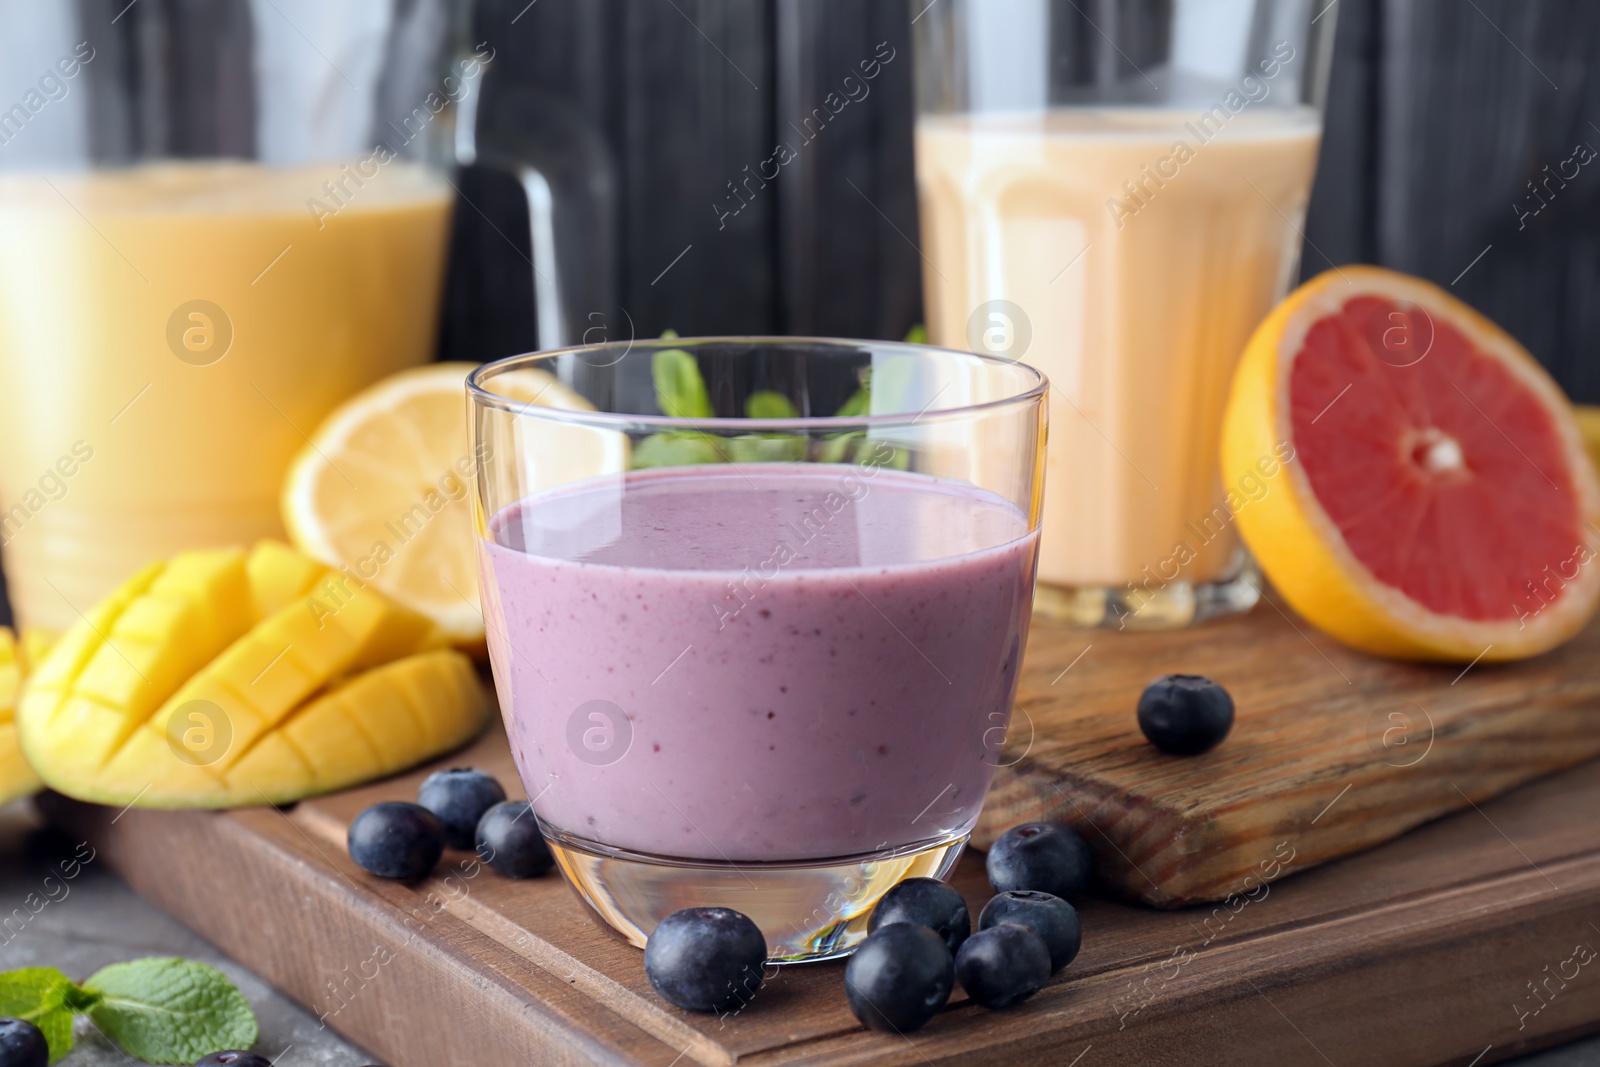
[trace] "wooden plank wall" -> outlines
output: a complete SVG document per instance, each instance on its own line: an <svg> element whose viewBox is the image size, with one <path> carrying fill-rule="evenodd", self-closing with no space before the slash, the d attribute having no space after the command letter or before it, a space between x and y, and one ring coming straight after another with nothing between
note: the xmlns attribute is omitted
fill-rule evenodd
<svg viewBox="0 0 1600 1067"><path fill-rule="evenodd" d="M479 33L499 49L495 77L572 96L593 116L614 148L624 181L622 303L640 333L765 331L897 337L920 318L920 268L910 145L911 94L910 19L928 0L536 0L480 0ZM1350 262L1379 262L1447 284L1513 331L1580 400L1600 401L1600 165L1586 166L1535 215L1519 220L1515 204L1532 204L1526 184L1567 160L1580 140L1600 150L1600 78L1588 70L1600 57L1600 6L1589 0L1335 0L1339 22L1325 142L1302 261L1307 273ZM462 213L442 351L448 358L488 359L533 347L528 265L471 210ZM793 127L882 43L895 51L863 100L851 103L805 144ZM735 205L727 190L787 139L797 156L720 230L714 204ZM525 224L513 188L484 208L526 252ZM686 247L684 257L654 286L650 282Z"/></svg>

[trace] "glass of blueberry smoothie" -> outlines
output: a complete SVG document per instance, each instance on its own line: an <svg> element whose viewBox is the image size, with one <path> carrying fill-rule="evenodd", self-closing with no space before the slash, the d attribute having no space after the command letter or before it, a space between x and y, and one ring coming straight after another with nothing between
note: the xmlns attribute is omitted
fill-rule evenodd
<svg viewBox="0 0 1600 1067"><path fill-rule="evenodd" d="M495 683L519 772L561 871L605 921L640 946L663 917L685 906L730 906L755 920L777 962L841 956L862 938L873 903L902 878L947 874L977 818L1006 734L1030 614L1037 557L1047 382L1036 370L1001 358L903 343L785 338L670 339L584 346L487 363L470 376L482 593Z"/></svg>

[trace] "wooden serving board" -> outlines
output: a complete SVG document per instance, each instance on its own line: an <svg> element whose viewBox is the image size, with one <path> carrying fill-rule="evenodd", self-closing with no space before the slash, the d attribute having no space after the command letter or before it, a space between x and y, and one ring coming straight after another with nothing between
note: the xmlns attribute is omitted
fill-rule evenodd
<svg viewBox="0 0 1600 1067"><path fill-rule="evenodd" d="M1019 714L985 826L991 830L1025 816L1066 813L1102 851L1113 885L1170 905L1187 897L1238 891L1226 904L1161 911L1114 898L1082 902L1085 944L1079 959L1025 1005L1003 1012L982 1011L958 995L926 1029L905 1037L866 1033L846 1010L840 963L783 969L742 1014L722 1019L675 1010L650 992L639 953L601 925L559 878L506 881L459 852L418 885L390 883L361 873L343 850L348 821L373 801L411 797L428 769L289 808L210 813L119 812L45 796L45 812L89 841L136 888L393 1067L486 1064L996 1064L1486 1064L1600 1028L1600 978L1559 979L1600 946L1600 763L1579 767L1490 802L1488 794L1595 752L1595 631L1548 659L1512 668L1402 668L1343 653L1267 608L1248 618L1170 635L1083 633L1040 624L1029 647ZM1240 706L1239 724L1223 749L1186 762L1158 756L1138 739L1131 709L1145 678L1174 670L1205 671L1230 686ZM1413 701L1431 718L1433 744L1370 742L1369 719L1396 700ZM497 730L444 763L478 765L516 783L504 737ZM954 880L976 910L988 896L979 856L965 857ZM1372 850L1305 872L1331 855L1380 840L1453 806L1467 808Z"/></svg>
<svg viewBox="0 0 1600 1067"><path fill-rule="evenodd" d="M1025 658L1014 719L974 842L981 847L1018 822L1046 818L1076 825L1097 852L1097 868L1115 890L1161 908L1229 898L1271 879L1289 854L1296 870L1378 844L1441 814L1469 807L1525 781L1600 755L1600 621L1551 654L1517 664L1424 666L1381 661L1344 648L1268 602L1248 615L1176 632L1143 634L1082 631L1036 623ZM1196 758L1165 757L1142 739L1135 717L1136 700L1149 679L1168 672L1210 675L1229 689L1236 702L1236 724L1223 746Z"/></svg>
<svg viewBox="0 0 1600 1067"><path fill-rule="evenodd" d="M435 875L412 887L371 878L349 863L342 844L347 821L370 802L413 796L423 772L289 809L216 813L120 812L46 797L40 802L55 821L92 842L100 857L141 892L393 1067L481 1067L486 1064L707 1065L1071 1065L1486 1064L1600 1029L1600 980L1592 962L1570 981L1577 945L1600 948L1600 764L1595 762L1438 821L1365 853L1285 878L1228 904L1168 911L1102 898L1079 904L1086 939L1080 957L1031 1000L1006 1012L985 1012L957 996L928 1027L904 1038L866 1032L846 1010L840 962L783 969L742 1014L724 1019L676 1010L649 991L639 952L602 927L559 878L507 881L453 853ZM498 732L457 758L512 778L509 754ZM964 857L954 881L976 910L987 897L979 856Z"/></svg>

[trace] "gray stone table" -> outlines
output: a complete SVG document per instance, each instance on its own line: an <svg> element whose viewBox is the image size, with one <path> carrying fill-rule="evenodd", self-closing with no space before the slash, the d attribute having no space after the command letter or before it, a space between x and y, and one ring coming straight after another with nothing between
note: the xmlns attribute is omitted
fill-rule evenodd
<svg viewBox="0 0 1600 1067"><path fill-rule="evenodd" d="M42 883L60 859L71 855L73 843L38 828L25 803L0 808L0 918L20 910L31 918L19 929L18 919L0 928L0 972L33 966L53 966L79 981L109 963L149 956L172 955L205 961L222 969L250 1001L260 1022L261 1038L255 1050L273 1061L276 1067L358 1067L374 1059L319 1024L316 1018L283 997L239 963L227 959L205 941L144 900L102 866L87 864L71 882L54 882L47 896ZM57 1067L124 1067L137 1062L112 1045L84 1019L79 1018L75 1049ZM23 903L30 894L57 898L32 915ZM226 872L218 872L217 892L227 892Z"/></svg>

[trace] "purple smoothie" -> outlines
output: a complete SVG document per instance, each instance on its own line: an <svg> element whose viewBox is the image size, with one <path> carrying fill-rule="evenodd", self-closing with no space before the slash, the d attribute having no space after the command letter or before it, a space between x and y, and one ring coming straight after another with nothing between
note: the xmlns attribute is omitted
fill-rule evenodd
<svg viewBox="0 0 1600 1067"><path fill-rule="evenodd" d="M737 862L837 859L966 833L977 817L1009 718L1029 617L1038 542L1024 515L1007 500L967 485L879 467L764 463L646 470L579 483L532 496L497 515L480 552L490 650L505 723L524 783L546 828L610 847L676 858Z"/></svg>

